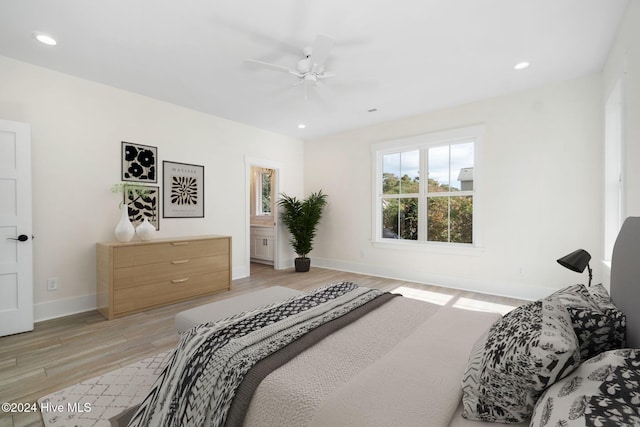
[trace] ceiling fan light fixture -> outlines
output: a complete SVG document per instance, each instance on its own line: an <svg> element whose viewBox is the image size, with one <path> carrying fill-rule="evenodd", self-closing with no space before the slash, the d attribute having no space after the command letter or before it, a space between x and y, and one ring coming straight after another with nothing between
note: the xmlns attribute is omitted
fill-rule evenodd
<svg viewBox="0 0 640 427"><path fill-rule="evenodd" d="M305 74L303 78L304 78L305 81L315 83L317 82L317 76L313 74L309 73L310 74Z"/></svg>
<svg viewBox="0 0 640 427"><path fill-rule="evenodd" d="M56 40L50 36L42 33L34 32L33 35L35 39L44 44L51 46L53 46L57 44Z"/></svg>

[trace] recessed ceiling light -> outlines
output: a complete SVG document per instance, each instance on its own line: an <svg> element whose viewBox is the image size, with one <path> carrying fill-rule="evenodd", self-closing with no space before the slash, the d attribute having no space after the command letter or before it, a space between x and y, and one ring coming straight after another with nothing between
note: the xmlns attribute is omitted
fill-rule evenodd
<svg viewBox="0 0 640 427"><path fill-rule="evenodd" d="M306 128L306 125L303 123L299 123L297 127L300 129L302 129Z"/></svg>
<svg viewBox="0 0 640 427"><path fill-rule="evenodd" d="M39 41L44 44L52 46L57 44L56 40L52 38L52 37L45 34L39 33L34 33L34 37Z"/></svg>
<svg viewBox="0 0 640 427"><path fill-rule="evenodd" d="M531 63L524 61L522 62L517 63L514 67L515 70L521 70L529 67Z"/></svg>

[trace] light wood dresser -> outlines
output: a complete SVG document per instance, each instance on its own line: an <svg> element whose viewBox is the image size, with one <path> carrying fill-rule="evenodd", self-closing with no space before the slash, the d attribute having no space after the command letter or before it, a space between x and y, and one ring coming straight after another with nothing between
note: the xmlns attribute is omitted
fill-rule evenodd
<svg viewBox="0 0 640 427"><path fill-rule="evenodd" d="M231 236L197 236L125 243L111 242L97 243L97 308L108 319L119 317L203 295L231 289Z"/></svg>

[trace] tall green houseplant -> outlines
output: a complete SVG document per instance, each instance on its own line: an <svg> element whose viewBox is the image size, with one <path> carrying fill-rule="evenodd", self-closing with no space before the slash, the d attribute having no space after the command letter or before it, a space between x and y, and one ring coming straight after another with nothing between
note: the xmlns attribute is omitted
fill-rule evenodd
<svg viewBox="0 0 640 427"><path fill-rule="evenodd" d="M309 252L313 249L313 241L315 237L317 226L322 216L324 208L327 202L327 195L322 193L322 189L303 200L299 200L295 197L290 197L283 193L278 201L278 206L282 208L280 215L280 219L288 228L290 235L290 243L298 256L295 261L296 271L304 272L309 270L310 266L310 260L307 256Z"/></svg>

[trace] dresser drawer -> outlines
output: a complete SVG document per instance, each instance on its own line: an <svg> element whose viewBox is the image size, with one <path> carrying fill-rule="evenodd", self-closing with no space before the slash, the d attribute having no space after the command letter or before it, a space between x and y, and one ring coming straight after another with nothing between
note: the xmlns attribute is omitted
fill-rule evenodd
<svg viewBox="0 0 640 427"><path fill-rule="evenodd" d="M218 255L214 256L176 260L154 264L148 264L114 269L113 286L114 290L137 286L144 284L157 282L161 280L174 279L178 279L187 276L195 276L214 272L225 271L229 272L228 255Z"/></svg>
<svg viewBox="0 0 640 427"><path fill-rule="evenodd" d="M167 280L140 286L123 289L114 292L114 315L120 315L130 312L138 311L156 306L165 305L168 301L175 302L195 296L209 293L228 288L224 279L228 276L228 272L223 271L196 276L179 278L171 280Z"/></svg>
<svg viewBox="0 0 640 427"><path fill-rule="evenodd" d="M114 247L113 252L113 266L115 269L137 265L152 264L171 261L204 257L229 253L229 239L214 239L212 240L189 240L158 243L152 243L144 245Z"/></svg>

